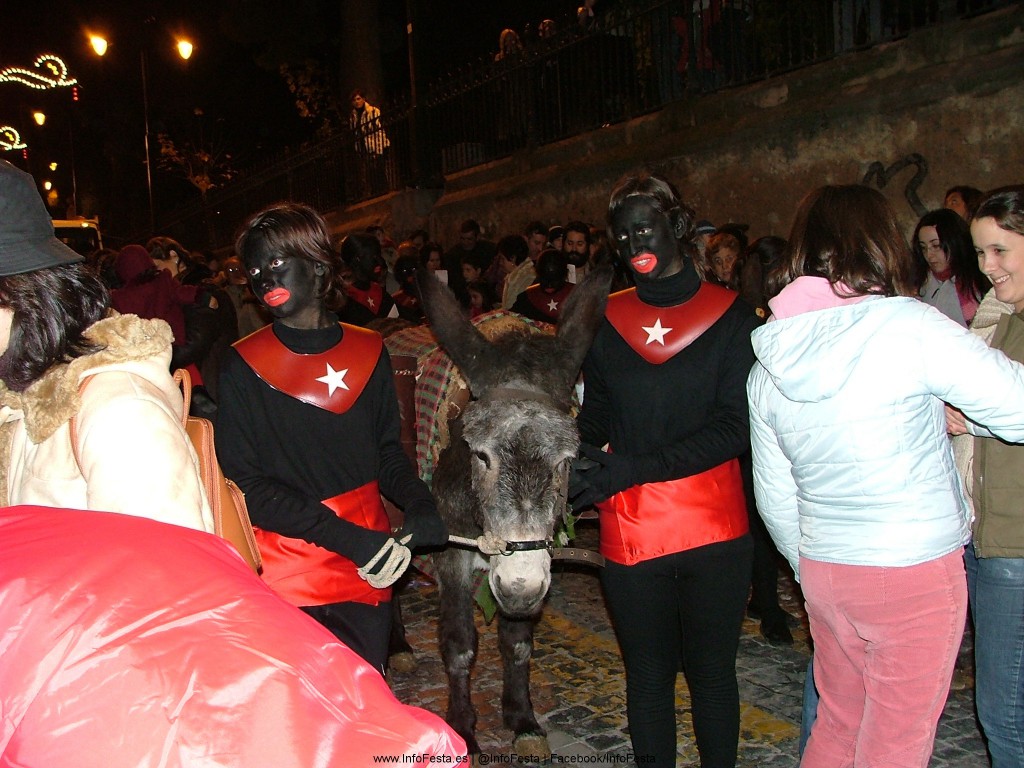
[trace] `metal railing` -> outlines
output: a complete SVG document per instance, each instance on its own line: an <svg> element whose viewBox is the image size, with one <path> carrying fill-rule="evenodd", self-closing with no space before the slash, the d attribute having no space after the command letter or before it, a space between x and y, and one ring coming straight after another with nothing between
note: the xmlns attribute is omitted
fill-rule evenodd
<svg viewBox="0 0 1024 768"><path fill-rule="evenodd" d="M324 212L411 186L440 186L445 175L657 110L672 102L763 79L904 36L916 29L976 15L1013 4L1012 0L689 0L625 1L586 28L572 20L496 60L472 63L431 85L417 111L404 100L381 106L380 127L363 136L348 130L248 169L229 185L209 193L206 199L160 218L161 231L188 243L206 243L212 249L230 244L235 229L245 217L266 204L285 199L307 203ZM415 118L417 141L413 147L411 125ZM390 146L377 155L383 135Z"/></svg>

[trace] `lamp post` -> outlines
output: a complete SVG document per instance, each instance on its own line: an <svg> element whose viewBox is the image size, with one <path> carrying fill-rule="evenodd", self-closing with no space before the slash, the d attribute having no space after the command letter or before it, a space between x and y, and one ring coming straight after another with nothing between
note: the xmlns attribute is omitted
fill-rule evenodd
<svg viewBox="0 0 1024 768"><path fill-rule="evenodd" d="M150 128L148 94L148 83L145 45L140 47L140 65L144 118L144 143L146 178L147 185L149 212L150 234L155 234L155 213L151 167L150 142ZM175 49L179 57L184 60L189 60L194 50L193 44L185 38L176 38L175 43ZM90 45L98 56L104 56L109 45L108 41L100 35L92 34L89 38Z"/></svg>

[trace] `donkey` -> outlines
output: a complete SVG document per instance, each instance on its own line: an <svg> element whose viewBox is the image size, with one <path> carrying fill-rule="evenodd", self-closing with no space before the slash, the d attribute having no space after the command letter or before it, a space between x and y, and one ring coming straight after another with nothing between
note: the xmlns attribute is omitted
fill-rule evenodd
<svg viewBox="0 0 1024 768"><path fill-rule="evenodd" d="M489 342L467 318L451 291L426 272L418 276L422 299L434 335L462 373L474 398L450 426L451 441L438 458L433 478L433 493L451 534L474 539L485 534L506 542L512 553L490 556L489 583L499 611L498 638L504 669L502 703L504 725L513 731L518 754L550 754L545 732L535 717L529 690L529 665L533 647L533 630L550 584L550 555L547 550L563 508L568 471L580 443L575 423L569 414L573 387L584 357L603 318L612 272L609 266L590 273L568 297L555 335L509 332ZM449 687L447 722L466 742L472 754L480 751L474 736L476 716L470 697L470 679L479 637L474 623L473 570L487 566L476 552L451 546L433 556L440 590L439 641Z"/></svg>

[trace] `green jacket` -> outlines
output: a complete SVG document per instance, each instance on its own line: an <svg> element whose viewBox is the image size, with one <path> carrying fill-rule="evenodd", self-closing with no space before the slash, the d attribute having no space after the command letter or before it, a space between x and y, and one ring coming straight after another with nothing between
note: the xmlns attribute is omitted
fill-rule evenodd
<svg viewBox="0 0 1024 768"><path fill-rule="evenodd" d="M1017 558L1024 557L1024 445L1006 443L994 437L975 437L973 470L974 478L973 497L976 515L973 533L974 546L979 557L1000 557ZM1024 363L1024 313L1002 315L991 342L992 347L1002 350L1011 359Z"/></svg>

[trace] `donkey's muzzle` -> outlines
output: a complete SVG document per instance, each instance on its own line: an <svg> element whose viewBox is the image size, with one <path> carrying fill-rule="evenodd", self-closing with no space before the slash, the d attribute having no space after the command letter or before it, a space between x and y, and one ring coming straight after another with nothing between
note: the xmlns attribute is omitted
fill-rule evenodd
<svg viewBox="0 0 1024 768"><path fill-rule="evenodd" d="M550 585L550 558L546 552L528 552L505 558L493 558L490 579L491 590L502 612L513 617L533 615L539 612Z"/></svg>

